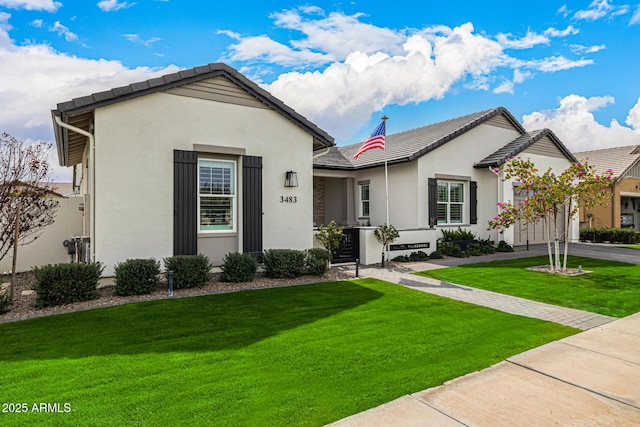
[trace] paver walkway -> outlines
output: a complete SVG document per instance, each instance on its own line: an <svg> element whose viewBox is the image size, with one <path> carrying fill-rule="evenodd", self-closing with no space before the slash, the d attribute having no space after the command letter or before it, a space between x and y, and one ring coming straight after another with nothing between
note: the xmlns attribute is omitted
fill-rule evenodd
<svg viewBox="0 0 640 427"><path fill-rule="evenodd" d="M428 263L412 263L400 269L394 268L360 268L360 276L374 278L400 284L407 287L429 293L453 299L491 308L513 314L545 320L584 330L603 325L617 319L613 317L557 306L493 292L450 283L430 278L409 274L408 271L422 271L435 267Z"/></svg>

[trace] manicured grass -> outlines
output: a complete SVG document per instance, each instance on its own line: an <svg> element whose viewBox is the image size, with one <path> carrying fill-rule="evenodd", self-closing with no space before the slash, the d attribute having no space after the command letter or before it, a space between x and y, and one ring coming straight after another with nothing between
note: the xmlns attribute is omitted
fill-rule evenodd
<svg viewBox="0 0 640 427"><path fill-rule="evenodd" d="M623 317L640 311L640 265L578 257L569 257L568 267L577 268L580 264L584 270L594 271L593 273L572 277L526 270L526 267L548 264L548 256L465 265L457 267L433 270L417 273L421 275L455 283L543 302L617 317Z"/></svg>
<svg viewBox="0 0 640 427"><path fill-rule="evenodd" d="M633 245L629 246L623 246L623 248L629 249L640 250L640 245Z"/></svg>
<svg viewBox="0 0 640 427"><path fill-rule="evenodd" d="M357 280L140 303L36 319L0 325L2 402L27 404L30 411L35 403L59 403L62 411L67 402L70 413L0 413L0 425L72 425L89 426L174 425L261 426L322 425L491 365L519 352L577 333L575 329L530 318L516 316L431 295L372 279Z"/></svg>

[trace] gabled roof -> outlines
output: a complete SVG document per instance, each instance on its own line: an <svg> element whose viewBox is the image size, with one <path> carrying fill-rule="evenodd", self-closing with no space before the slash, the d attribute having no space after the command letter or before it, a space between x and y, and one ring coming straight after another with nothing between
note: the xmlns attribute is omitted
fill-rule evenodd
<svg viewBox="0 0 640 427"><path fill-rule="evenodd" d="M635 145L631 146L626 146L574 153L579 160L585 160L596 169L596 173L601 174L612 168L614 178L619 178L623 176L635 166L640 164L640 145Z"/></svg>
<svg viewBox="0 0 640 427"><path fill-rule="evenodd" d="M542 129L525 133L474 165L475 168L492 167L497 167L503 164L510 158L516 156L531 146L544 137L548 137L569 160L576 161L576 159L573 155L551 130L547 129Z"/></svg>
<svg viewBox="0 0 640 427"><path fill-rule="evenodd" d="M279 113L313 136L314 140L314 146L327 147L335 145L333 137L280 100L228 65L223 63L213 63L185 70L121 87L77 98L57 104L57 108L52 111L52 116L60 116L64 122L70 122L72 117L84 117L95 109L185 85L220 76L226 77L268 107ZM68 132L60 128L54 119L54 128L58 147L66 147ZM85 119L77 119L78 123L87 124ZM59 151L61 165L63 160L60 156L64 154Z"/></svg>
<svg viewBox="0 0 640 427"><path fill-rule="evenodd" d="M411 130L386 136L387 160L388 165L412 161L445 144L455 138L500 115L512 125L518 131L524 134L525 130L519 122L514 118L510 112L503 107L498 107ZM352 158L362 143L359 143L341 147L332 147L328 154L317 157L314 161L314 168L321 169L348 170L366 169L383 165L385 153L381 150L373 150L369 151L357 161Z"/></svg>

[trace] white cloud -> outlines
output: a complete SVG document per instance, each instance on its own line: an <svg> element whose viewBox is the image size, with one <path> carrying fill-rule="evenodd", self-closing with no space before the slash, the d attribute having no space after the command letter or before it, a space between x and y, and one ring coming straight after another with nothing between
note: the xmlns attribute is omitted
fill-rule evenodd
<svg viewBox="0 0 640 427"><path fill-rule="evenodd" d="M325 54L314 52L307 50L295 50L266 36L256 36L243 38L233 32L227 31L220 31L217 33L227 35L240 41L228 47L232 52L224 58L229 61L253 61L257 60L287 66L307 66L311 65L316 66L325 64L334 60L334 58Z"/></svg>
<svg viewBox="0 0 640 427"><path fill-rule="evenodd" d="M559 30L555 28L551 27L546 30L545 30L544 34L553 37L566 37L570 35L575 35L577 34L581 31L570 25L565 29L563 30Z"/></svg>
<svg viewBox="0 0 640 427"><path fill-rule="evenodd" d="M519 69L515 69L514 72L513 82L516 83L521 83L528 79L529 79L533 77L533 73L526 71L524 71L524 72Z"/></svg>
<svg viewBox="0 0 640 427"><path fill-rule="evenodd" d="M68 101L74 98L148 79L180 70L174 66L158 69L143 67L131 69L124 66L118 61L84 59L58 52L44 44L17 45L10 38L8 32L11 28L8 22L10 15L0 11L0 100L0 104L5 106L0 117L0 129L22 139L53 141L53 130L50 111L60 102Z"/></svg>
<svg viewBox="0 0 640 427"><path fill-rule="evenodd" d="M566 4L559 8L557 12L558 14L562 14L565 19L571 12L568 8Z"/></svg>
<svg viewBox="0 0 640 427"><path fill-rule="evenodd" d="M403 54L392 55L382 52L370 53L353 51L344 61L330 64L325 70L302 73L292 72L281 74L276 81L266 86L267 90L315 121L320 126L331 127L335 136L342 137L346 136L365 123L373 112L378 111L390 104L403 105L442 98L453 85L468 78L478 85L482 85L484 79L501 61L502 50L499 44L485 37L473 33L473 24L467 23L443 33L411 35L402 46Z"/></svg>
<svg viewBox="0 0 640 427"><path fill-rule="evenodd" d="M67 41L74 41L78 39L78 36L69 30L69 28L63 25L58 21L56 21L53 26L49 28L49 32L54 32L61 36L64 36Z"/></svg>
<svg viewBox="0 0 640 427"><path fill-rule="evenodd" d="M593 112L614 103L614 97L608 96L587 98L573 94L562 99L557 110L534 112L523 117L523 124L526 129L531 130L545 128L551 129L571 151L576 152L629 145L640 144L640 102L633 107L626 122L632 127L621 126L615 119L608 126L600 123L594 117Z"/></svg>
<svg viewBox="0 0 640 427"><path fill-rule="evenodd" d="M606 45L604 44L598 45L586 46L575 44L571 44L570 47L573 53L580 54L595 53L600 51L606 49Z"/></svg>
<svg viewBox="0 0 640 427"><path fill-rule="evenodd" d="M35 19L29 24L32 26L36 28L41 28L43 25L43 20L41 19Z"/></svg>
<svg viewBox="0 0 640 427"><path fill-rule="evenodd" d="M516 49L527 49L537 45L544 44L549 44L550 40L547 36L528 31L525 37L519 38L511 38L514 36L510 33L504 34L501 33L496 36L498 43L505 48Z"/></svg>
<svg viewBox="0 0 640 427"><path fill-rule="evenodd" d="M504 93L508 93L513 94L514 92L514 82L510 81L506 80L508 81L505 81L500 85L496 87L493 91L493 93L499 94Z"/></svg>
<svg viewBox="0 0 640 427"><path fill-rule="evenodd" d="M587 9L577 11L573 17L579 20L589 20L593 21L607 17L612 17L623 15L629 12L629 5L624 5L617 7L610 4L608 0L593 0Z"/></svg>
<svg viewBox="0 0 640 427"><path fill-rule="evenodd" d="M637 102L631 110L630 110L625 122L630 126L637 132L640 132L640 96Z"/></svg>
<svg viewBox="0 0 640 427"><path fill-rule="evenodd" d="M40 10L51 12L55 12L63 4L52 0L0 0L0 5L12 9Z"/></svg>
<svg viewBox="0 0 640 427"><path fill-rule="evenodd" d="M146 47L151 47L152 44L156 42L161 40L161 38L156 37L145 40L141 38L138 34L123 34L124 38L133 43L144 45Z"/></svg>
<svg viewBox="0 0 640 427"><path fill-rule="evenodd" d="M587 59L571 60L563 56L554 56L537 60L519 61L519 65L545 72L554 72L587 66L593 64L594 60Z"/></svg>
<svg viewBox="0 0 640 427"><path fill-rule="evenodd" d="M109 12L116 11L134 6L136 2L130 3L126 1L122 2L118 2L118 0L103 0L97 3L98 8L105 12Z"/></svg>
<svg viewBox="0 0 640 427"><path fill-rule="evenodd" d="M640 24L640 4L636 9L630 20L629 24L631 25Z"/></svg>

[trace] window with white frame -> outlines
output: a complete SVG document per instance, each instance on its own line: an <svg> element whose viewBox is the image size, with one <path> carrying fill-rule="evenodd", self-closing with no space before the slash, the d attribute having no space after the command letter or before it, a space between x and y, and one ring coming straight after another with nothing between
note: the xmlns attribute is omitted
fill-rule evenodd
<svg viewBox="0 0 640 427"><path fill-rule="evenodd" d="M206 159L199 159L198 185L199 231L206 232L228 232L235 231L236 205L236 165L235 161Z"/></svg>
<svg viewBox="0 0 640 427"><path fill-rule="evenodd" d="M361 184L360 187L360 203L361 207L360 212L360 217L366 218L370 217L370 195L369 184Z"/></svg>
<svg viewBox="0 0 640 427"><path fill-rule="evenodd" d="M455 224L462 224L464 221L464 200L465 186L464 182L447 181L437 180L437 221L438 225Z"/></svg>

